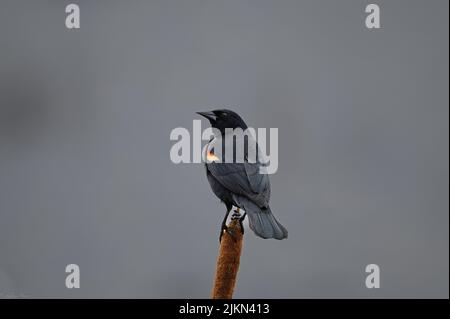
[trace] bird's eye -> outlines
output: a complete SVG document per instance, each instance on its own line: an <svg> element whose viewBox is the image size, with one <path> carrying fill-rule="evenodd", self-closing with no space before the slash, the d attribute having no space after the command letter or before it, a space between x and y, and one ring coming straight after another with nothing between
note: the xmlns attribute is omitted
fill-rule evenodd
<svg viewBox="0 0 450 319"><path fill-rule="evenodd" d="M224 117L228 115L229 114L225 112L221 112L221 114L220 115Z"/></svg>

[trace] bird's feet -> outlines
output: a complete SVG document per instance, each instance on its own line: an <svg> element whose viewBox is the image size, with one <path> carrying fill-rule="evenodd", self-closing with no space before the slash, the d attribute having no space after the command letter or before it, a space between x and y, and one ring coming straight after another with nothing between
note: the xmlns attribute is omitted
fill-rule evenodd
<svg viewBox="0 0 450 319"><path fill-rule="evenodd" d="M235 242L237 241L237 237L235 233L226 225L226 218L225 218L221 226L219 238L219 242L221 242L222 237L224 233L225 232L226 232L233 238ZM246 212L242 215L241 216L239 209L235 209L233 213L231 219L232 220L238 220L240 225L242 235L244 232L243 222L246 216Z"/></svg>
<svg viewBox="0 0 450 319"><path fill-rule="evenodd" d="M242 236L244 233L244 229L243 222L246 216L246 211L242 216L240 213L238 208L237 210L235 210L231 218L231 220L238 220L240 225Z"/></svg>

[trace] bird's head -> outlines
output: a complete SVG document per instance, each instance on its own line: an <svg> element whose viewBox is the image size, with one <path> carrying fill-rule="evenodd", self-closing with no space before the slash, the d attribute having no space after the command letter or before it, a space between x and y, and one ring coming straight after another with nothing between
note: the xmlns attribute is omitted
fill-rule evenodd
<svg viewBox="0 0 450 319"><path fill-rule="evenodd" d="M218 109L220 110L215 110L207 112L198 112L196 113L208 119L212 127L217 129L224 133L226 128L237 129L235 128L240 128L243 130L247 129L248 127L241 117L236 113L230 110L226 109Z"/></svg>

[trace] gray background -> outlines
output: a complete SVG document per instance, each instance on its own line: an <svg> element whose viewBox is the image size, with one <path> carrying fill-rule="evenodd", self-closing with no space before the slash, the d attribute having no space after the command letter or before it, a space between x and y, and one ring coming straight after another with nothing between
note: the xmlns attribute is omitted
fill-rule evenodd
<svg viewBox="0 0 450 319"><path fill-rule="evenodd" d="M279 172L272 176L272 210L289 231L288 241L262 240L247 232L235 296L243 298L313 298L448 297L449 244L448 53L448 1L376 1L381 7L382 30L368 30L364 26L366 1L229 0L225 1L75 1L81 8L81 30L70 31L65 28L65 1L0 1L0 296L17 295L32 297L180 297L209 297L218 249L217 235L224 208L210 190L201 164L174 165L169 159L170 131L177 126L191 128L196 111L231 105L254 127L279 127ZM381 289L365 289L365 264L376 263L381 267ZM75 263L81 267L81 289L65 289L65 265Z"/></svg>

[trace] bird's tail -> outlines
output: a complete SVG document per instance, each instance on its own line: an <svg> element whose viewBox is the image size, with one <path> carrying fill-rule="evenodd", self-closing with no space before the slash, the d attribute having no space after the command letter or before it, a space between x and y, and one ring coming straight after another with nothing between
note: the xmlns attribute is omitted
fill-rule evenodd
<svg viewBox="0 0 450 319"><path fill-rule="evenodd" d="M261 209L251 201L244 199L240 201L249 219L249 225L255 234L260 237L265 239L272 238L280 240L288 237L288 232L285 227L278 222L272 213L270 207L265 208Z"/></svg>

